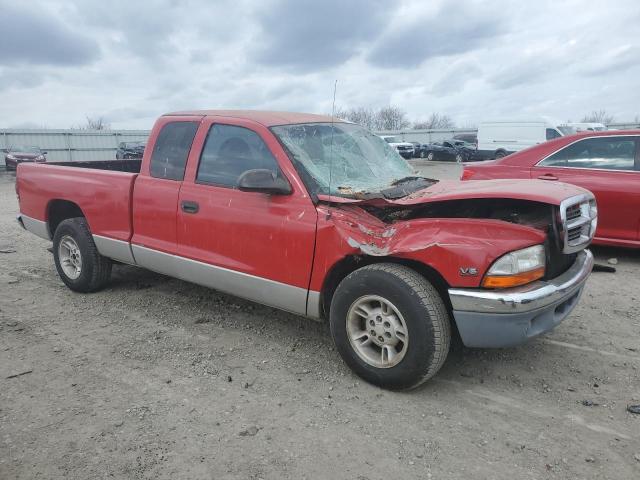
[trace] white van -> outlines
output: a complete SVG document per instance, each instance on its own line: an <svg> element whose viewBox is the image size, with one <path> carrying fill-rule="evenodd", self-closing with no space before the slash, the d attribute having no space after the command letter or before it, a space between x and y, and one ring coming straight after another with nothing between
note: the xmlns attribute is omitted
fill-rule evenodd
<svg viewBox="0 0 640 480"><path fill-rule="evenodd" d="M477 154L478 159L487 159L500 158L509 154L564 135L557 125L541 118L540 120L513 121L501 121L483 122L479 124Z"/></svg>

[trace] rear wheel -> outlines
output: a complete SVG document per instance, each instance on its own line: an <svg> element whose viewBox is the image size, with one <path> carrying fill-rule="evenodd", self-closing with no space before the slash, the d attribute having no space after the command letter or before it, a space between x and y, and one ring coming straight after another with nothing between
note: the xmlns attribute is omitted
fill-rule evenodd
<svg viewBox="0 0 640 480"><path fill-rule="evenodd" d="M497 158L502 158L506 156L506 152L501 150L500 150L496 152L495 151L494 158L499 159Z"/></svg>
<svg viewBox="0 0 640 480"><path fill-rule="evenodd" d="M456 154L455 159L455 160L457 163L461 163L463 162L463 158L461 154Z"/></svg>
<svg viewBox="0 0 640 480"><path fill-rule="evenodd" d="M351 273L339 285L332 299L330 313L331 332L338 351L344 360L355 373L367 381L380 387L397 390L415 388L433 376L440 369L448 353L450 342L450 324L447 311L439 294L426 279L410 268L395 264L383 263L366 266Z"/></svg>
<svg viewBox="0 0 640 480"><path fill-rule="evenodd" d="M425 153L424 151L420 151L419 156L421 158L425 158Z"/></svg>
<svg viewBox="0 0 640 480"><path fill-rule="evenodd" d="M434 154L433 152L429 152L427 155L427 160L432 161L434 158Z"/></svg>
<svg viewBox="0 0 640 480"><path fill-rule="evenodd" d="M99 254L90 232L85 218L78 217L62 221L58 226L54 235L53 244L54 259L57 271L62 281L72 290L85 293L100 290L109 280L111 274L112 264L111 260Z"/></svg>

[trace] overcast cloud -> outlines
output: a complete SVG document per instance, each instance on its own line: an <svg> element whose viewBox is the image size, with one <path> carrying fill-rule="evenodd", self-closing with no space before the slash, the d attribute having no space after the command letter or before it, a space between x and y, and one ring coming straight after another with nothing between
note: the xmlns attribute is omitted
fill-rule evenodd
<svg viewBox="0 0 640 480"><path fill-rule="evenodd" d="M201 108L273 109L330 113L334 79L338 79L337 102L341 108L398 105L416 122L437 111L451 116L459 126L472 125L484 119L541 115L575 121L592 110L605 109L621 121L631 121L640 114L640 5L637 0L504 2L403 0L394 2L381 0L146 0L20 1L0 0L2 39L0 43L0 127L66 128L82 124L86 116L103 116L115 128L150 128L156 116L167 111Z"/></svg>

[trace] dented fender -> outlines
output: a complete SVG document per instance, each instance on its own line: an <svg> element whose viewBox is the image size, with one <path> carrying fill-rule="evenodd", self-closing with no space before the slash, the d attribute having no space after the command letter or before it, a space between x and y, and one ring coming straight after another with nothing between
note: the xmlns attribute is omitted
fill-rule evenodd
<svg viewBox="0 0 640 480"><path fill-rule="evenodd" d="M508 252L545 242L545 233L532 227L499 220L467 218L422 218L386 223L359 207L347 205L333 206L321 203L318 207L318 221L316 251L310 289L320 291L325 278L334 265L349 256L376 257L383 261L384 256L418 261L437 271L451 287L479 287L483 274L496 259Z"/></svg>

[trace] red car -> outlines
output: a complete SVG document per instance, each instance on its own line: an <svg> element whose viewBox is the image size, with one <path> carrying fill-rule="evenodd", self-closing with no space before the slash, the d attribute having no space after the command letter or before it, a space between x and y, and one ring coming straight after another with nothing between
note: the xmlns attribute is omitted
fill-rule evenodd
<svg viewBox="0 0 640 480"><path fill-rule="evenodd" d="M464 167L461 180L512 179L532 178L549 182L564 182L580 186L594 193L597 201L598 213L598 224L594 240L595 244L640 248L640 130L586 132L553 140L496 160L483 162Z"/></svg>
<svg viewBox="0 0 640 480"><path fill-rule="evenodd" d="M12 169L15 170L18 164L24 162L46 162L46 156L47 152L42 151L38 146L14 146L4 150L5 154L5 166L8 170Z"/></svg>
<svg viewBox="0 0 640 480"><path fill-rule="evenodd" d="M131 264L329 323L337 349L351 369L368 381L387 388L400 389L418 386L437 372L447 356L454 324L466 346L499 347L516 345L556 327L576 306L594 261L588 249L596 219L594 196L582 188L537 180L469 182L438 181L418 176L392 146L362 127L317 115L277 112L199 111L167 114L156 122L141 160L18 165L16 188L20 206L19 223L31 232L53 242L54 263L61 279L72 291L93 292L107 285L114 261Z"/></svg>

